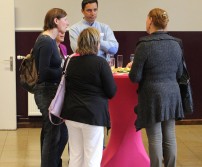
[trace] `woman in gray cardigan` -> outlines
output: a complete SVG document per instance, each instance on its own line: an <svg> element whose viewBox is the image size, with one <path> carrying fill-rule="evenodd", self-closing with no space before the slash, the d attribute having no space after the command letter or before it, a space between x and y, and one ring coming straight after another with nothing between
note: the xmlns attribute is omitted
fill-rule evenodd
<svg viewBox="0 0 202 167"><path fill-rule="evenodd" d="M137 119L135 123L136 129L146 128L149 145L149 154L151 163L151 167L162 167L162 159L163 157L165 167L176 167L176 147L175 124L175 120L182 119L184 116L181 100L180 91L177 80L179 79L182 74L183 69L182 62L182 51L179 44L174 37L170 36L166 31L167 24L169 20L167 13L164 9L155 8L149 12L146 23L146 29L149 35L140 39L136 47L135 56L129 75L130 81L139 83L138 94L138 104L135 108L135 112L137 113Z"/></svg>

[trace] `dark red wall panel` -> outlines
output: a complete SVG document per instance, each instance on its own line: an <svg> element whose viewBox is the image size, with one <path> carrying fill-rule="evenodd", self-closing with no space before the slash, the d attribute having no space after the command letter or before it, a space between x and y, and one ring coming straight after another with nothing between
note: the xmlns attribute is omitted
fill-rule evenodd
<svg viewBox="0 0 202 167"><path fill-rule="evenodd" d="M185 58L191 78L191 83L193 91L194 105L195 111L193 115L187 117L187 119L202 119L202 87L200 86L202 82L202 71L200 67L202 60L202 46L201 42L202 32L170 32L170 34L179 38L183 39L184 50L184 54ZM129 55L134 52L136 43L140 37L147 35L145 32L121 31L115 31L115 35L119 43L119 50L117 54L121 54L124 55L124 65L126 65L129 60ZM40 32L16 32L16 55L25 55L29 52L33 45L36 39ZM17 84L16 82L17 88L17 112L18 118L27 118L28 102L27 97L27 93L20 87L19 82L19 74L18 70L20 65L21 60L16 60L16 68ZM64 44L68 47L68 54L71 54L72 52L70 48L69 41L68 33L67 31Z"/></svg>

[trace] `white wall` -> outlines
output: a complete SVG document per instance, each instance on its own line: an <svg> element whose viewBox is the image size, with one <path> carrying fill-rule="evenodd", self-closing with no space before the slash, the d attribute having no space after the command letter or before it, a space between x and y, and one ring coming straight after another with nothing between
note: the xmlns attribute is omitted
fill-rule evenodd
<svg viewBox="0 0 202 167"><path fill-rule="evenodd" d="M98 20L105 23L109 24L111 28L115 31L145 31L145 23L146 17L148 13L152 8L159 7L165 9L168 13L170 19L169 28L168 26L169 31L202 31L202 16L201 11L202 1L198 0L135 0L99 0L99 7ZM42 30L43 22L44 17L46 13L50 8L57 7L62 8L67 11L70 24L71 25L77 22L82 19L81 8L81 0L15 0L16 28L17 31Z"/></svg>

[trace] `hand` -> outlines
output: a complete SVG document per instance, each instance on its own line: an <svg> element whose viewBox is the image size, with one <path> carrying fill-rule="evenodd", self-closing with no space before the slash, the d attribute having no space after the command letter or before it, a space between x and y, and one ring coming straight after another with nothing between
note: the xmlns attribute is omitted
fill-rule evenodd
<svg viewBox="0 0 202 167"><path fill-rule="evenodd" d="M131 68L132 67L132 63L134 62L129 62L126 66L127 68Z"/></svg>

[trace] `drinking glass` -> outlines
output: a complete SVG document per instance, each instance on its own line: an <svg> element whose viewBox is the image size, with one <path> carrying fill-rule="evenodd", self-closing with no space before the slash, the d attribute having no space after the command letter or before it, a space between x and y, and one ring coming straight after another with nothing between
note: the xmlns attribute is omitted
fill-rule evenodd
<svg viewBox="0 0 202 167"><path fill-rule="evenodd" d="M130 56L130 62L133 62L134 58L134 56L136 55L132 54Z"/></svg>
<svg viewBox="0 0 202 167"><path fill-rule="evenodd" d="M111 57L113 58L110 58L110 65L112 72L115 68L115 58Z"/></svg>
<svg viewBox="0 0 202 167"><path fill-rule="evenodd" d="M117 68L122 68L123 64L123 55L117 55Z"/></svg>
<svg viewBox="0 0 202 167"><path fill-rule="evenodd" d="M114 58L114 55L112 54L107 54L106 57L106 59L110 66L110 58Z"/></svg>

